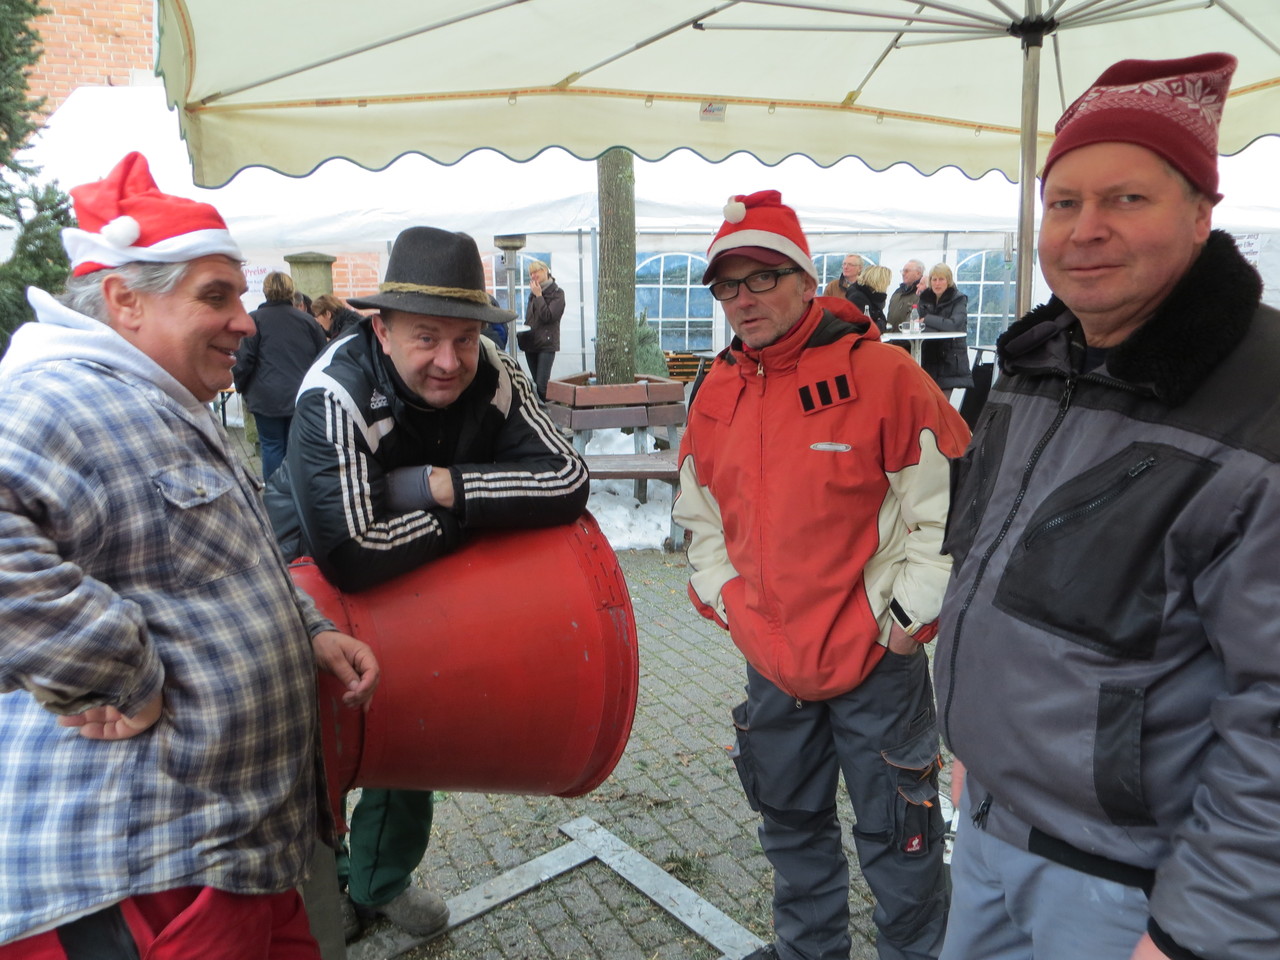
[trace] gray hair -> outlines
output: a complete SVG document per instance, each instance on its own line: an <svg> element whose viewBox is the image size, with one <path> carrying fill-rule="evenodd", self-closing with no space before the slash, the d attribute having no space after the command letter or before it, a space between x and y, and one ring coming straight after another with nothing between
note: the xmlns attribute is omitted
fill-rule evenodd
<svg viewBox="0 0 1280 960"><path fill-rule="evenodd" d="M926 268L924 262L918 259L909 259L904 266L909 266L914 265L921 274L923 276L926 271Z"/></svg>
<svg viewBox="0 0 1280 960"><path fill-rule="evenodd" d="M118 267L94 272L83 276L70 278L67 282L65 292L57 298L62 304L75 311L106 324L111 323L102 288L103 281L109 274L115 274L123 277L128 288L141 293L163 295L172 292L182 280L190 266L190 262L166 264L132 262Z"/></svg>

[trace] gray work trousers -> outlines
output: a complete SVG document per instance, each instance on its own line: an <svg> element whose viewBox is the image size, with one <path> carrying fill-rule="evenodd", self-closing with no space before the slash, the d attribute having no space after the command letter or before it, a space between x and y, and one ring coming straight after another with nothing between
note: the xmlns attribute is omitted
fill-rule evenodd
<svg viewBox="0 0 1280 960"><path fill-rule="evenodd" d="M977 801L984 791L966 791L963 805L969 810L957 812L958 831L952 861L955 907L942 954L945 960L1126 960L1148 928L1148 899L1144 890L1086 874L1011 845L973 824L970 800Z"/></svg>
<svg viewBox="0 0 1280 960"><path fill-rule="evenodd" d="M776 947L781 960L846 960L849 956L849 874L836 807L837 776L843 773L856 819L852 834L861 870L877 902L873 914L879 960L936 960L943 942L948 908L947 880L942 859L944 826L937 801L938 739L934 701L926 654L921 649L909 657L888 652L863 683L847 694L824 701L800 703L747 665L747 700L733 711L738 740L733 754L749 803L761 813L760 842L775 872L773 909Z"/></svg>

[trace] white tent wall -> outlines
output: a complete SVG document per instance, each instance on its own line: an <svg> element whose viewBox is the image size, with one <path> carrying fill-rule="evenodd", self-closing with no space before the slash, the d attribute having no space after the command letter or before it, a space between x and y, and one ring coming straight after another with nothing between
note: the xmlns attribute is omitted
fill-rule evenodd
<svg viewBox="0 0 1280 960"><path fill-rule="evenodd" d="M312 251L334 255L376 251L384 267L391 239L404 227L425 223L472 234L485 254L494 254L494 235L524 233L527 253L546 253L567 300L556 376L592 366L596 293L596 165L551 149L521 164L489 151L477 151L451 167L409 154L379 173L340 160L330 161L305 178L290 178L259 168L247 169L217 191L195 187L175 114L167 110L160 87L79 87L58 110L23 159L43 167L43 175L67 187L102 177L130 149L144 152L162 189L212 202L224 214L248 258L252 288L245 302L255 308L260 301L260 279L270 269L287 269L284 255ZM714 164L679 150L658 162L636 161L637 252L702 254L720 223L727 196L772 187L797 209L816 254L865 253L897 272L911 258L957 265L963 251L1005 251L1016 229L1017 187L995 173L974 181L950 167L929 178L901 165L876 173L854 158L824 169L797 155L770 167L743 153ZM1280 137L1265 137L1240 155L1221 159L1224 200L1215 212L1215 222L1237 234L1263 274L1268 302L1280 306L1280 201L1274 188L1274 171L1280 168ZM715 307L713 347L724 345L723 315ZM1049 295L1038 275L1033 303ZM980 342L991 342L987 328L979 327ZM998 274L1003 256L992 256Z"/></svg>

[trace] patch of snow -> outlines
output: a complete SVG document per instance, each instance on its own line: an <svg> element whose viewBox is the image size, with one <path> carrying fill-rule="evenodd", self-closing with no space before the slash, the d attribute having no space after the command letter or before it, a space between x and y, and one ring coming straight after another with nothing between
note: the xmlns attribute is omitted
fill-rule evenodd
<svg viewBox="0 0 1280 960"><path fill-rule="evenodd" d="M648 481L648 502L642 505L634 496L634 480L591 481L591 491L587 505L614 550L635 549L662 549L663 542L669 536L672 489L667 483ZM586 450L591 454L622 454L635 452L634 437L619 430L595 430ZM648 442L648 452L656 449L651 435Z"/></svg>

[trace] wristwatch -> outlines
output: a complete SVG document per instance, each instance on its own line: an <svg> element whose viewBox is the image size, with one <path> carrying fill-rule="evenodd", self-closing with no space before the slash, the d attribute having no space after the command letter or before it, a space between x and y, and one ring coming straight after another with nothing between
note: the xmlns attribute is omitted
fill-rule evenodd
<svg viewBox="0 0 1280 960"><path fill-rule="evenodd" d="M925 624L912 618L895 599L891 599L889 607L891 615L908 636L914 636Z"/></svg>

